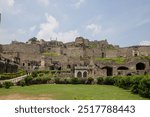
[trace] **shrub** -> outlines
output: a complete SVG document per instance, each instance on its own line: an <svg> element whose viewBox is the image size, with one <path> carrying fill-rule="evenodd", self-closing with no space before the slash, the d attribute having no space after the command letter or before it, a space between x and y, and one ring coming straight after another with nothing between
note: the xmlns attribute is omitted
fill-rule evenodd
<svg viewBox="0 0 150 117"><path fill-rule="evenodd" d="M97 84L98 84L102 85L104 81L103 77L98 77L97 80Z"/></svg>
<svg viewBox="0 0 150 117"><path fill-rule="evenodd" d="M40 76L33 79L32 78L32 82L31 80L32 84L47 84L51 79L49 76L45 75L41 77Z"/></svg>
<svg viewBox="0 0 150 117"><path fill-rule="evenodd" d="M22 87L26 85L25 80L22 80L18 82L17 83L18 86L22 86Z"/></svg>
<svg viewBox="0 0 150 117"><path fill-rule="evenodd" d="M60 84L70 84L71 82L71 78L67 77L69 78L60 78Z"/></svg>
<svg viewBox="0 0 150 117"><path fill-rule="evenodd" d="M80 78L79 80L79 84L86 84L87 80L87 78Z"/></svg>
<svg viewBox="0 0 150 117"><path fill-rule="evenodd" d="M55 82L55 78L51 78L52 79L47 82L49 84L54 84Z"/></svg>
<svg viewBox="0 0 150 117"><path fill-rule="evenodd" d="M120 82L119 87L120 87L124 89L130 89L131 88L131 84L132 84L129 76L127 77L123 77L121 78L119 84Z"/></svg>
<svg viewBox="0 0 150 117"><path fill-rule="evenodd" d="M12 85L13 87L13 83L9 81L7 81L3 83L3 86L7 89L9 89Z"/></svg>
<svg viewBox="0 0 150 117"><path fill-rule="evenodd" d="M72 79L71 77L71 84L80 84L80 82L79 78L77 78L73 77Z"/></svg>
<svg viewBox="0 0 150 117"><path fill-rule="evenodd" d="M132 82L131 92L135 94L138 94L139 90L139 84L142 78L141 76L133 76L135 77L130 80L132 80L131 84Z"/></svg>
<svg viewBox="0 0 150 117"><path fill-rule="evenodd" d="M38 75L38 71L33 71L32 73L32 77L37 77Z"/></svg>
<svg viewBox="0 0 150 117"><path fill-rule="evenodd" d="M27 76L25 79L25 84L28 86L32 84L32 81L33 77L31 76Z"/></svg>
<svg viewBox="0 0 150 117"><path fill-rule="evenodd" d="M57 84L60 84L60 78L56 77L58 78L53 79L56 81L53 81Z"/></svg>
<svg viewBox="0 0 150 117"><path fill-rule="evenodd" d="M114 85L114 78L112 77L108 77L104 78L103 84L104 83L106 85Z"/></svg>
<svg viewBox="0 0 150 117"><path fill-rule="evenodd" d="M144 78L140 81L139 85L139 89L138 92L141 96L145 97L150 98L150 78Z"/></svg>
<svg viewBox="0 0 150 117"><path fill-rule="evenodd" d="M0 88L4 87L3 86L0 82Z"/></svg>
<svg viewBox="0 0 150 117"><path fill-rule="evenodd" d="M24 87L26 85L24 80L20 81L20 86Z"/></svg>
<svg viewBox="0 0 150 117"><path fill-rule="evenodd" d="M44 73L39 73L38 76L40 77L44 76Z"/></svg>
<svg viewBox="0 0 150 117"><path fill-rule="evenodd" d="M90 76L87 80L86 84L92 84L94 81L95 80L91 77Z"/></svg>

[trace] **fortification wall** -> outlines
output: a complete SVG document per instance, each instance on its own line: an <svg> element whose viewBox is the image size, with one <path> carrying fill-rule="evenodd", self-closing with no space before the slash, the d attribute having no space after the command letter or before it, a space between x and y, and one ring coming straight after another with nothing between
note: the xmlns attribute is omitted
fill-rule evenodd
<svg viewBox="0 0 150 117"><path fill-rule="evenodd" d="M106 53L106 58L111 58L119 56L118 55L118 50L107 50Z"/></svg>
<svg viewBox="0 0 150 117"><path fill-rule="evenodd" d="M82 47L68 47L70 48L65 48L63 49L63 53L67 55L69 58L69 56L74 57L78 57L83 56L84 52Z"/></svg>
<svg viewBox="0 0 150 117"><path fill-rule="evenodd" d="M140 55L146 56L150 56L150 46L140 46L142 47L139 47L139 50L138 48Z"/></svg>
<svg viewBox="0 0 150 117"><path fill-rule="evenodd" d="M39 54L41 51L40 45L34 44L11 44L7 45L3 45L3 52L13 52L26 53L26 54L30 53L35 54Z"/></svg>

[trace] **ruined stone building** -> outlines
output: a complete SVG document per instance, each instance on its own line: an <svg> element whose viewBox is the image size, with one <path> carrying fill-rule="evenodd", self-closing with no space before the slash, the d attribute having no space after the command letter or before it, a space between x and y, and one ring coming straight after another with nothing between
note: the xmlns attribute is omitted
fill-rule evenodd
<svg viewBox="0 0 150 117"><path fill-rule="evenodd" d="M15 72L14 68L21 68L26 70L30 72L36 69L43 70L53 70L58 71L57 75L63 76L86 77L110 76L123 75L146 74L150 74L150 46L136 46L126 47L120 48L122 47L112 45L107 42L107 40L97 41L90 41L81 37L77 37L74 42L64 43L56 40L46 41L42 40L38 41L24 43L20 42L13 42L12 44L4 45L0 45L0 72ZM11 70L6 70L8 68ZM10 65L9 67L5 66Z"/></svg>

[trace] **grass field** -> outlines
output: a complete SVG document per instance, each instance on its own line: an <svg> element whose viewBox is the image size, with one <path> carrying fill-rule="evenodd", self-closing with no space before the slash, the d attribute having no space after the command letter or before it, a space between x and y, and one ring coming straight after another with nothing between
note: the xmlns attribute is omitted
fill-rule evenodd
<svg viewBox="0 0 150 117"><path fill-rule="evenodd" d="M28 99L43 100L47 100L51 99L55 100L75 100L73 99L82 100L144 100L147 98L143 98L138 95L131 94L130 91L119 88L114 86L102 85L66 85L48 84L46 85L36 85L21 87L16 86L12 87L9 89L0 88L0 99L4 99L8 100L8 99L12 100L19 99L19 100L24 99Z"/></svg>

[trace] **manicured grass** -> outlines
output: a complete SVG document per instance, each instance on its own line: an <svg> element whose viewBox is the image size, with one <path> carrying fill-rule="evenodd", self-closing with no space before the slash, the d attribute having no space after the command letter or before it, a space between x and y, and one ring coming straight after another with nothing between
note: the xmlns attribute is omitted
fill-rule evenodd
<svg viewBox="0 0 150 117"><path fill-rule="evenodd" d="M28 96L37 97L41 95L47 96L46 97L46 99L71 100L77 99L80 100L92 100L90 99L97 100L143 100L147 98L143 98L138 95L131 94L130 91L119 88L114 86L98 85L68 85L49 84L45 85L36 85L21 87L18 86L12 87L9 89L0 88L0 100L2 96L4 98L5 95L9 100L8 95L10 96L14 94L25 95L26 97Z"/></svg>

